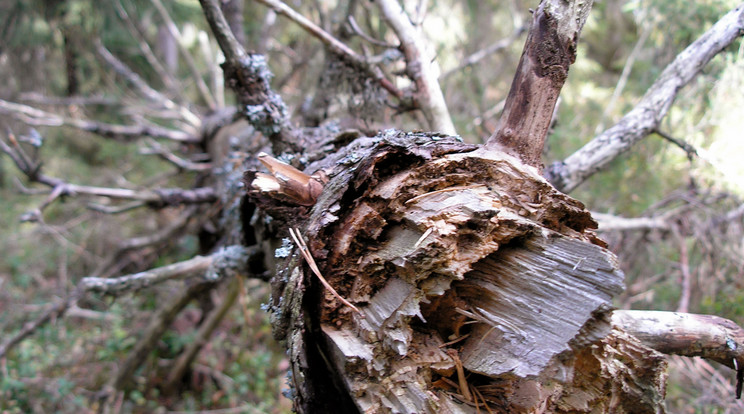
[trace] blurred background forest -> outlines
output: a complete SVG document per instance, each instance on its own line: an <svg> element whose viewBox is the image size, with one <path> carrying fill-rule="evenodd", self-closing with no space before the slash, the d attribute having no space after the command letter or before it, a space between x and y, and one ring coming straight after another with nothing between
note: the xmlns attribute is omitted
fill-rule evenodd
<svg viewBox="0 0 744 414"><path fill-rule="evenodd" d="M27 155L43 161L43 174L80 185L130 189L194 187L202 183L209 162L200 143L124 134L105 136L83 125L86 120L119 125L143 125L196 134L202 117L235 103L222 80L219 48L208 29L198 0L119 0L0 0L0 139L22 146ZM570 194L598 214L601 235L619 257L628 288L615 304L620 308L670 310L715 314L744 324L744 48L740 39L718 56L680 93L659 130ZM84 276L114 277L177 262L202 254L216 207L207 204L167 206L117 203L102 195L70 194L46 205L50 187L31 183L9 157L0 153L0 343L66 296ZM545 164L562 159L614 123L637 102L668 62L739 2L731 0L608 0L596 1L579 43L578 56L563 90L544 156ZM282 395L288 365L281 346L273 342L268 315L261 309L269 294L268 283L248 278L235 287L239 292L175 389L162 386L164 371L196 338L207 308L228 299L223 292L189 304L159 339L114 406L119 412L289 412L292 404ZM136 344L155 308L185 285L172 282L118 296L88 295L62 317L42 326L0 359L0 413L87 412L96 410L95 396ZM534 0L404 1L410 13L420 18L441 69L439 80L457 131L465 141L480 143L493 132L521 53ZM249 50L265 53L274 77L271 85L285 99L293 118L307 125L325 121L372 131L380 128L425 129L419 113L397 114L378 93L324 56L324 46L293 23L258 2L232 0L223 3L244 28L238 37ZM286 4L350 45L393 66L399 57L386 41L386 27L367 1L296 1ZM673 413L743 412L744 406L733 399L734 379L730 373L699 359L671 358L666 407ZM116 67L116 61L128 68L158 96L133 82L131 73ZM163 102L165 96L173 105L153 109L152 101Z"/></svg>

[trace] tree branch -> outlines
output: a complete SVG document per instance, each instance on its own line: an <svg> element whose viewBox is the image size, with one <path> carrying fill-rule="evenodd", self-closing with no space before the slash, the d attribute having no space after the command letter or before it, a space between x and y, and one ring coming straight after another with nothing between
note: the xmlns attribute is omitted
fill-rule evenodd
<svg viewBox="0 0 744 414"><path fill-rule="evenodd" d="M269 82L273 75L269 69L265 57L260 54L247 53L235 38L230 27L223 14L220 6L216 0L200 0L205 17L223 52L226 60L223 65L224 75L227 85L235 92L240 103L240 112L254 127L271 140L274 152L280 154L288 148L300 152L299 148L292 130L286 105L278 94L272 90Z"/></svg>
<svg viewBox="0 0 744 414"><path fill-rule="evenodd" d="M99 38L94 41L97 52L114 71L123 77L139 91L146 99L159 104L168 109L176 110L182 118L194 127L199 127L201 124L200 118L188 109L176 103L148 85L143 79L124 63L111 53L103 44Z"/></svg>
<svg viewBox="0 0 744 414"><path fill-rule="evenodd" d="M160 0L150 0L165 23L168 30L173 38L177 40L176 44L190 71L194 81L200 94L211 111L217 110L217 105L214 98L208 88L204 80L198 70L192 56L181 41L182 36L175 23L166 9Z"/></svg>
<svg viewBox="0 0 744 414"><path fill-rule="evenodd" d="M636 143L658 128L659 124L670 108L679 90L693 79L711 59L744 33L744 4L741 4L724 16L704 34L678 55L672 63L668 65L637 105L615 125L602 133L562 162L557 162L550 166L545 175L559 190L569 193L595 173L602 170L614 159L631 148Z"/></svg>
<svg viewBox="0 0 744 414"><path fill-rule="evenodd" d="M525 163L538 168L542 167L542 155L545 139L552 119L555 106L568 74L569 66L575 61L578 38L592 5L592 1L543 0L533 16L533 20L517 70L497 130L483 146L488 150L501 150L519 158Z"/></svg>
<svg viewBox="0 0 744 414"><path fill-rule="evenodd" d="M662 353L693 357L698 356L718 362L730 368L737 370L737 397L739 399L742 379L741 375L744 370L744 330L733 322L717 316L693 314L674 312L619 310L613 312L612 323L626 332L636 337L645 345Z"/></svg>
<svg viewBox="0 0 744 414"><path fill-rule="evenodd" d="M202 141L200 137L185 132L152 125L126 125L110 124L89 120L65 117L25 105L11 102L0 99L0 113L6 113L30 125L41 126L68 126L109 138L126 141L137 139L143 136L149 136L155 138L160 138L187 143L198 143Z"/></svg>
<svg viewBox="0 0 744 414"><path fill-rule="evenodd" d="M414 27L409 17L397 0L377 0L377 4L385 20L395 33L401 42L401 46L406 62L406 72L414 82L416 86L415 100L423 113L431 130L451 135L456 135L456 131L448 110L444 97L432 64L433 58L427 48L427 43L422 33Z"/></svg>
<svg viewBox="0 0 744 414"><path fill-rule="evenodd" d="M180 279L201 274L201 281L196 286L219 281L246 272L248 263L255 255L260 254L258 247L248 248L236 245L222 248L208 256L197 256L188 260L134 274L109 279L105 278L89 277L81 279L75 289L68 297L54 305L34 321L26 323L20 331L0 344L0 360L4 357L11 349L42 326L52 320L62 317L69 308L75 306L84 295L90 292L110 294L119 294L133 290L150 287L168 280Z"/></svg>
<svg viewBox="0 0 744 414"><path fill-rule="evenodd" d="M283 15L295 23L310 34L319 40L333 53L341 57L346 61L364 72L371 77L379 82L380 86L399 99L403 98L402 92L398 89L387 79L379 68L373 65L364 57L355 52L355 51L326 31L314 23L279 0L258 0L279 14Z"/></svg>

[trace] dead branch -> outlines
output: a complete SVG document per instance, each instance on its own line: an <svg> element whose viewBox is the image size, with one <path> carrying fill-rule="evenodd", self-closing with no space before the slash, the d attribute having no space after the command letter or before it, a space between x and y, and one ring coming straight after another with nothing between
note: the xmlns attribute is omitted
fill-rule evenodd
<svg viewBox="0 0 744 414"><path fill-rule="evenodd" d="M160 61L150 47L144 35L144 31L136 21L132 19L123 4L121 0L117 0L114 4L118 16L125 24L132 37L137 41L139 48L148 63L159 76L167 90L180 95L183 91L179 81L173 77L169 71L165 69Z"/></svg>
<svg viewBox="0 0 744 414"><path fill-rule="evenodd" d="M569 66L575 61L578 38L592 5L593 1L573 1L547 0L542 2L533 15L533 20L525 45L497 130L484 145L487 150L502 150L521 159L524 163L538 168L542 167L542 151L558 97L567 77Z"/></svg>
<svg viewBox="0 0 744 414"><path fill-rule="evenodd" d="M68 309L77 305L78 301L87 293L92 292L111 294L116 294L153 286L168 280L181 279L189 276L202 275L200 281L192 286L210 285L224 279L234 277L238 272L242 273L246 272L247 264L259 251L256 247L230 246L221 249L208 256L197 256L188 260L139 273L110 279L93 277L83 278L72 292L67 297L51 307L34 321L26 323L20 331L0 344L0 360L4 357L11 349L42 326L51 321L63 316Z"/></svg>
<svg viewBox="0 0 744 414"><path fill-rule="evenodd" d="M718 362L732 369L744 369L744 330L732 321L717 316L692 314L675 312L624 310L615 310L612 316L612 324L639 339L647 346L665 354L672 354L690 357L698 356Z"/></svg>
<svg viewBox="0 0 744 414"><path fill-rule="evenodd" d="M545 175L559 190L569 193L593 174L603 169L615 158L628 150L637 142L656 130L671 106L679 90L693 79L711 59L744 33L744 4L741 4L724 16L706 32L676 57L674 61L666 67L638 104L616 124L602 133L562 162L557 162L550 166Z"/></svg>
<svg viewBox="0 0 744 414"><path fill-rule="evenodd" d="M140 149L140 154L150 154L157 155L162 159L171 163L180 169L190 171L209 171L212 167L212 163L199 163L184 159L176 155L163 145L152 139L147 140L148 147Z"/></svg>
<svg viewBox="0 0 744 414"><path fill-rule="evenodd" d="M675 138L670 135L659 130L660 129L656 129L652 132L677 146L683 150L687 155L688 160L691 161L698 156L698 152L696 148L690 144L680 139Z"/></svg>
<svg viewBox="0 0 744 414"><path fill-rule="evenodd" d="M377 4L383 17L387 23L394 31L401 43L401 47L406 61L406 70L408 75L414 82L416 86L415 100L418 107L423 113L431 130L451 135L457 135L440 86L433 65L433 59L426 40L421 32L412 23L408 15L397 0L377 0Z"/></svg>
<svg viewBox="0 0 744 414"><path fill-rule="evenodd" d="M196 143L201 142L201 138L193 134L158 126L148 125L125 125L111 124L83 119L65 117L25 105L11 102L0 99L0 113L6 113L30 125L41 126L70 126L85 131L97 134L103 137L126 141L134 140L144 136L159 138L188 143Z"/></svg>
<svg viewBox="0 0 744 414"><path fill-rule="evenodd" d="M114 295L149 287L170 280L179 279L203 273L203 278L208 281L214 281L224 278L229 272L233 272L237 269L244 269L250 257L257 255L256 247L247 248L239 246L229 246L207 256L197 256L188 260L130 275L112 278L87 277L80 280L79 288L86 292L93 292L110 294Z"/></svg>
<svg viewBox="0 0 744 414"><path fill-rule="evenodd" d="M602 232L613 231L648 230L654 229L659 230L670 230L671 226L666 215L659 217L641 217L627 218L604 213L592 212L592 216L599 223L598 231Z"/></svg>
<svg viewBox="0 0 744 414"><path fill-rule="evenodd" d="M320 40L333 53L340 56L345 60L364 72L371 77L379 82L380 86L399 99L403 97L402 92L398 89L387 79L379 68L375 66L366 58L358 54L345 44L326 31L298 13L281 1L277 0L258 0L262 3L269 7L278 14L283 15L295 23L310 34Z"/></svg>
<svg viewBox="0 0 744 414"><path fill-rule="evenodd" d="M220 301L220 306L211 312L200 326L193 341L188 345L175 362L167 377L164 387L166 392L174 390L183 377L185 372L204 345L208 343L210 337L216 328L236 301L239 291L238 287L239 285L238 280L243 276L239 275L228 284L226 295Z"/></svg>
<svg viewBox="0 0 744 414"><path fill-rule="evenodd" d="M444 80L453 75L460 72L464 69L477 64L484 59L509 47L527 30L527 27L522 25L514 29L514 30L508 37L501 39L490 45L466 57L455 67L446 71L440 76L440 80Z"/></svg>
<svg viewBox="0 0 744 414"><path fill-rule="evenodd" d="M180 53L189 69L192 77L197 87L198 92L211 111L217 110L217 105L215 100L196 66L192 56L181 41L183 37L169 13L160 0L150 0L165 23L168 30L175 40Z"/></svg>
<svg viewBox="0 0 744 414"><path fill-rule="evenodd" d="M45 208L60 197L81 195L96 196L137 201L156 208L175 205L188 204L210 203L216 201L217 197L214 189L210 187L205 187L190 189L170 188L146 190L139 190L91 186L72 184L58 178L48 176L42 173L40 161L30 158L21 147L12 133L8 133L8 144L4 139L0 139L0 151L8 155L18 168L30 181L40 183L51 188L49 194L45 200L38 208L24 215L23 221L39 221Z"/></svg>
<svg viewBox="0 0 744 414"><path fill-rule="evenodd" d="M113 278L88 277L82 278L79 284L83 290L87 291L111 294L118 294L124 292L146 288L166 281L189 276L205 272L212 263L214 258L211 256L197 256L188 260L134 274Z"/></svg>
<svg viewBox="0 0 744 414"><path fill-rule="evenodd" d="M236 94L240 105L240 112L254 127L271 140L274 152L280 154L288 148L299 152L286 105L282 99L271 87L269 81L273 75L269 69L264 56L259 54L247 53L235 38L223 14L220 6L216 0L200 0L205 17L225 56L225 62L223 66L225 81Z"/></svg>
<svg viewBox="0 0 744 414"><path fill-rule="evenodd" d="M201 121L199 117L184 106L179 105L158 91L149 86L144 80L123 62L111 53L103 44L100 39L96 39L94 43L97 52L112 69L138 90L140 94L150 101L155 102L168 109L175 110L193 127L197 128L201 125Z"/></svg>

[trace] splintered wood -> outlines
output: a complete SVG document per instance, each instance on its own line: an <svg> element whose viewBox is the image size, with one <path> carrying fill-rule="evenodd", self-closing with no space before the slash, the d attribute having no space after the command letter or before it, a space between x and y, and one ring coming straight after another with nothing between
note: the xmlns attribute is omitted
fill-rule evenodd
<svg viewBox="0 0 744 414"><path fill-rule="evenodd" d="M437 413L442 412L591 412L591 407L613 399L636 396L621 390L594 389L578 400L565 397L587 378L574 375L575 367L585 363L611 367L610 353L591 352L610 334L611 299L622 290L623 277L613 256L591 230L597 225L581 203L555 190L533 169L506 155L476 150L451 138L389 132L346 149L335 157L335 164L321 166L330 177L305 226L308 249L329 285L307 311L321 329L325 358L340 372L352 401L361 412ZM302 361L296 361L297 370L302 372ZM621 346L612 357L628 349Z"/></svg>

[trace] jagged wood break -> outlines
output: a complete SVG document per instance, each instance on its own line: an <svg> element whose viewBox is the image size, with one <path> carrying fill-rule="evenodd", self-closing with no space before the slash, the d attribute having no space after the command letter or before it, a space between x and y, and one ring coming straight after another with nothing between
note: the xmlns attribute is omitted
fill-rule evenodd
<svg viewBox="0 0 744 414"><path fill-rule="evenodd" d="M452 137L388 131L375 138L359 138L343 150L307 167L306 172L324 171L330 177L314 207L296 214L307 217L304 228L310 251L327 281L362 313L356 313L326 290L315 287L308 268L294 254L287 257L286 267L274 281L273 311L279 337L287 340L294 373L293 381L303 399L296 404L301 413L317 410L324 393L340 389L361 412L524 412L546 409L550 412L589 412L597 409L654 412L663 393L664 362L660 355L619 331L610 330L611 298L622 290L623 277L613 256L591 230L597 225L581 203L552 188L534 169L505 154L478 150ZM595 366L596 376L574 375L577 366ZM329 383L337 372L344 384ZM623 360L644 362L624 365ZM639 360L638 352L649 356Z"/></svg>

